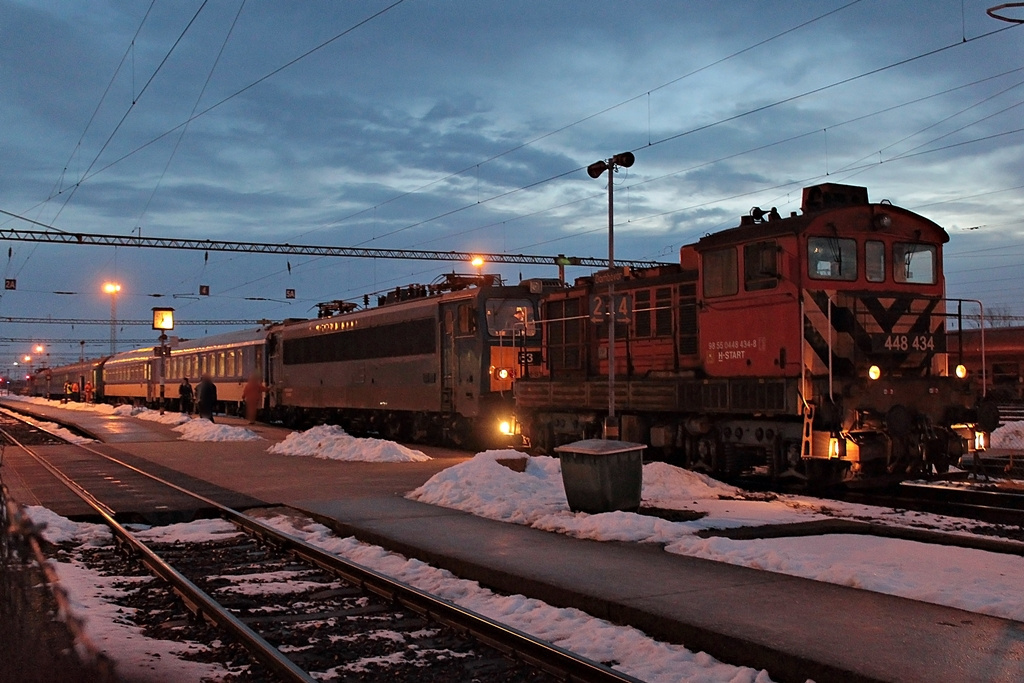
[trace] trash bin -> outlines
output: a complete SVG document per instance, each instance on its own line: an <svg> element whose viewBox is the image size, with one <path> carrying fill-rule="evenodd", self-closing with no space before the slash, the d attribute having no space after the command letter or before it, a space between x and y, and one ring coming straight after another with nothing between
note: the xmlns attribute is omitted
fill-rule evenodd
<svg viewBox="0 0 1024 683"><path fill-rule="evenodd" d="M619 510L634 511L640 507L642 482L642 453L647 445L613 440L589 439L560 446L555 449L559 456L564 489L570 509L576 512L599 513Z"/></svg>

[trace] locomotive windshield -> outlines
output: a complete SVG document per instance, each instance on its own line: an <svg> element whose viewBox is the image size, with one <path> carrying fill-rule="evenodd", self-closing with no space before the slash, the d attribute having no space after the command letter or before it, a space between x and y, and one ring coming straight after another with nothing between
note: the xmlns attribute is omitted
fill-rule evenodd
<svg viewBox="0 0 1024 683"><path fill-rule="evenodd" d="M489 334L493 336L533 336L536 332L536 324L532 302L525 299L491 299L486 302L486 319Z"/></svg>
<svg viewBox="0 0 1024 683"><path fill-rule="evenodd" d="M833 237L813 237L808 240L808 262L809 276L814 279L821 279L847 281L857 280L857 243L853 239Z"/></svg>
<svg viewBox="0 0 1024 683"><path fill-rule="evenodd" d="M899 283L928 284L936 284L936 247L932 245L913 243L895 243L893 247L894 267L895 265L894 280Z"/></svg>

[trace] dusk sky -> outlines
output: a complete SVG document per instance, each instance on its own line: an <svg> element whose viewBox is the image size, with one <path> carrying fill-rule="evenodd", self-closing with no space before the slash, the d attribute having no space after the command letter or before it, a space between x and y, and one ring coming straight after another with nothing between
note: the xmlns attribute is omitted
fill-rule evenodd
<svg viewBox="0 0 1024 683"><path fill-rule="evenodd" d="M607 178L589 179L585 166L620 151L633 150L637 164L615 175L617 257L676 262L680 246L735 224L752 206L798 211L802 187L826 181L868 186L871 201L886 199L933 219L950 233L945 255L948 297L981 299L989 311L1024 317L1024 28L986 15L997 0L713 1L672 2L306 1L0 0L0 211L0 226L77 232L262 242L606 257L607 253ZM173 305L178 320L313 318L317 301L349 299L411 283L428 283L454 266L447 263L55 245L5 241L4 278L17 278L17 291L2 292L0 317L110 318L103 282L120 281L119 319L146 319L154 305ZM77 358L81 339L90 358L106 354L107 326L0 323L0 360L7 369L37 341L46 341L54 363ZM555 267L488 265L507 279L556 275ZM151 328L124 326L118 350L153 344ZM175 333L192 338L231 328L182 326ZM197 297L200 284L210 286L210 297ZM570 267L569 279L590 271Z"/></svg>

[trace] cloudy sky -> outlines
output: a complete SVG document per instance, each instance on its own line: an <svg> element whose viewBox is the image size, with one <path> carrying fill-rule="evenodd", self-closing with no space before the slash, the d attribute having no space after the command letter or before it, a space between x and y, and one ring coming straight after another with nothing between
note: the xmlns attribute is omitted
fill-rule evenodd
<svg viewBox="0 0 1024 683"><path fill-rule="evenodd" d="M980 298L990 310L1024 317L1024 132L1024 28L985 15L996 0L665 1L522 2L395 0L278 2L229 0L0 0L0 211L0 228L40 228L20 218L71 232L417 249L606 256L606 181L589 179L585 165L623 150L635 151L636 165L616 175L616 254L621 258L673 261L680 246L732 225L754 205L797 211L802 186L828 181L867 185L872 200L887 199L934 219L951 233L945 257L949 297ZM315 316L315 303L432 280L454 264L5 242L5 278L17 278L17 289L0 297L0 316L110 319L110 301L100 286L113 278L122 284L118 318L145 319L154 305L173 305L179 321ZM77 356L82 339L90 356L107 349L109 329L101 325L0 323L0 363L7 367L36 341L48 340L53 359ZM507 278L555 275L554 268L492 265ZM124 349L154 336L148 327L126 326L118 331ZM223 331L224 327L181 327L183 337ZM212 296L197 298L199 284L210 285Z"/></svg>

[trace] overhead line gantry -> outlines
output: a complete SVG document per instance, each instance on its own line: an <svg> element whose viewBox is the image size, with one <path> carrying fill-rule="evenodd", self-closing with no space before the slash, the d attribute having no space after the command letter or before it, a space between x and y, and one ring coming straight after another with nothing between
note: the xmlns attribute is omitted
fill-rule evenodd
<svg viewBox="0 0 1024 683"><path fill-rule="evenodd" d="M25 230L5 228L0 230L0 239L14 241L125 247L299 255L335 257L467 262L478 257L492 263L568 266L607 268L607 263L603 258L556 255L537 255L373 248L277 243L244 242L160 237L146 237L91 233L63 232L44 230ZM652 261L616 259L618 265L633 268L647 268L666 264L662 262ZM8 212L0 210L3 214L15 216Z"/></svg>

